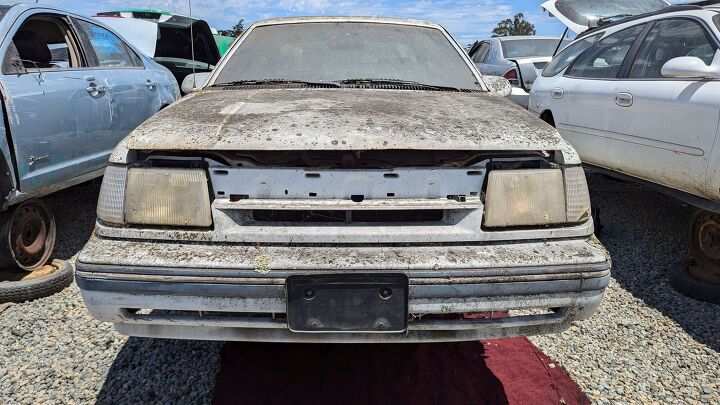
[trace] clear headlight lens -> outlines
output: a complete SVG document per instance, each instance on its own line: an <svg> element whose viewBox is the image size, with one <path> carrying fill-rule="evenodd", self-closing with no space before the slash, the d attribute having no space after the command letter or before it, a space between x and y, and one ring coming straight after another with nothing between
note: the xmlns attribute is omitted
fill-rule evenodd
<svg viewBox="0 0 720 405"><path fill-rule="evenodd" d="M534 226L582 222L590 218L590 200L584 173L581 167L572 167L564 170L556 169L498 170L489 172L485 204L484 226L489 227Z"/></svg>
<svg viewBox="0 0 720 405"><path fill-rule="evenodd" d="M101 221L118 224L159 225L193 227L209 227L212 223L209 193L206 172L201 169L136 168L109 166L106 171L99 199L97 213Z"/></svg>
<svg viewBox="0 0 720 405"><path fill-rule="evenodd" d="M167 225L197 227L208 227L212 223L209 194L206 173L201 169L133 168L128 170L124 211L126 223L145 225Z"/></svg>

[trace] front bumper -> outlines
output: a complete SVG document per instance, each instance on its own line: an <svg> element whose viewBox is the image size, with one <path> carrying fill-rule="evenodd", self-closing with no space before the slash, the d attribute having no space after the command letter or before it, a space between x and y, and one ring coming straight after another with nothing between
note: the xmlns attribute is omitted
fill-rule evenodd
<svg viewBox="0 0 720 405"><path fill-rule="evenodd" d="M605 250L594 238L539 242L451 246L257 246L249 245L115 240L93 237L77 259L76 279L88 309L95 318L114 323L120 333L136 336L189 339L302 342L416 342L473 340L560 332L570 326L571 322L589 317L599 305L610 277L610 262ZM286 310L285 278L292 274L355 273L405 273L410 279L409 304L410 321L407 332L399 334L327 333L296 333L290 331L284 318ZM495 313L510 311L510 317L468 318L463 313Z"/></svg>

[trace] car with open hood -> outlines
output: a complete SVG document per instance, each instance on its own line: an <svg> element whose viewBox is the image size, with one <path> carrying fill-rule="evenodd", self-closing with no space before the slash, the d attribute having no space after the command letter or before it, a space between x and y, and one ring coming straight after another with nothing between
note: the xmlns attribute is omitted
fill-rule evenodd
<svg viewBox="0 0 720 405"><path fill-rule="evenodd" d="M179 86L168 70L143 55L110 28L95 20L56 8L32 4L0 5L0 53L2 60L0 76L1 123L0 150L0 269L38 271L51 261L57 227L50 208L38 198L59 190L102 176L109 157L115 146L143 121L179 98ZM72 279L72 268L66 264L68 282ZM47 289L37 284L40 293ZM8 296L0 294L0 303ZM3 284L10 291L15 287Z"/></svg>
<svg viewBox="0 0 720 405"><path fill-rule="evenodd" d="M699 3L669 6L647 13L629 16L610 22L596 21L548 64L534 84L530 96L530 110L555 127L576 148L585 164L613 175L650 186L699 208L688 233L693 260L681 262L670 270L671 280L680 290L694 297L720 303L720 131L720 1L704 1ZM606 14L620 13L622 7Z"/></svg>
<svg viewBox="0 0 720 405"><path fill-rule="evenodd" d="M98 319L114 323L119 332L136 336L199 339L316 342L417 342L470 340L558 332L591 315L599 305L610 276L610 259L595 236L585 175L576 151L551 127L505 98L508 85L503 79L483 77L457 43L443 27L421 21L365 17L304 17L267 20L253 24L238 40L209 77L194 78L202 86L139 127L115 149L101 189L95 233L77 258L76 279L89 312Z"/></svg>

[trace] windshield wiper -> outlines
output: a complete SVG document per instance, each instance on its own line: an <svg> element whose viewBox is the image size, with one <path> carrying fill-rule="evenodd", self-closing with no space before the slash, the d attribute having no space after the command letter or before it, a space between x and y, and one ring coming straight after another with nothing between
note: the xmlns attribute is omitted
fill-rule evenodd
<svg viewBox="0 0 720 405"><path fill-rule="evenodd" d="M463 90L454 87L446 86L442 86L426 84L414 81L401 80L397 79L375 79L363 78L361 79L345 79L332 81L335 83L346 85L366 85L370 86L375 85L392 85L412 87L416 87L429 90L452 91L458 92Z"/></svg>
<svg viewBox="0 0 720 405"><path fill-rule="evenodd" d="M242 80L234 81L223 83L217 83L210 87L238 86L250 85L269 85L292 84L298 84L322 86L331 87L340 87L338 84L330 82L316 82L299 80L281 79L255 79L251 80Z"/></svg>
<svg viewBox="0 0 720 405"><path fill-rule="evenodd" d="M633 16L633 14L616 14L618 15L613 15L600 18L597 20L598 26L600 26L611 23L616 22L623 19L628 18Z"/></svg>

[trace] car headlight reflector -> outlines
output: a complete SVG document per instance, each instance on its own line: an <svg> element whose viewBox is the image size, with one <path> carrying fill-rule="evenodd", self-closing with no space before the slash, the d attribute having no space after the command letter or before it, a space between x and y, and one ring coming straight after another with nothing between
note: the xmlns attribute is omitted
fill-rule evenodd
<svg viewBox="0 0 720 405"><path fill-rule="evenodd" d="M587 181L583 168L578 165L573 167L569 167L564 170L567 219L567 223L576 223L586 221L591 215L591 204Z"/></svg>
<svg viewBox="0 0 720 405"><path fill-rule="evenodd" d="M126 223L142 225L161 225L195 227L209 227L212 223L209 193L206 172L201 169L149 168L129 168L127 176L124 204L124 218Z"/></svg>

